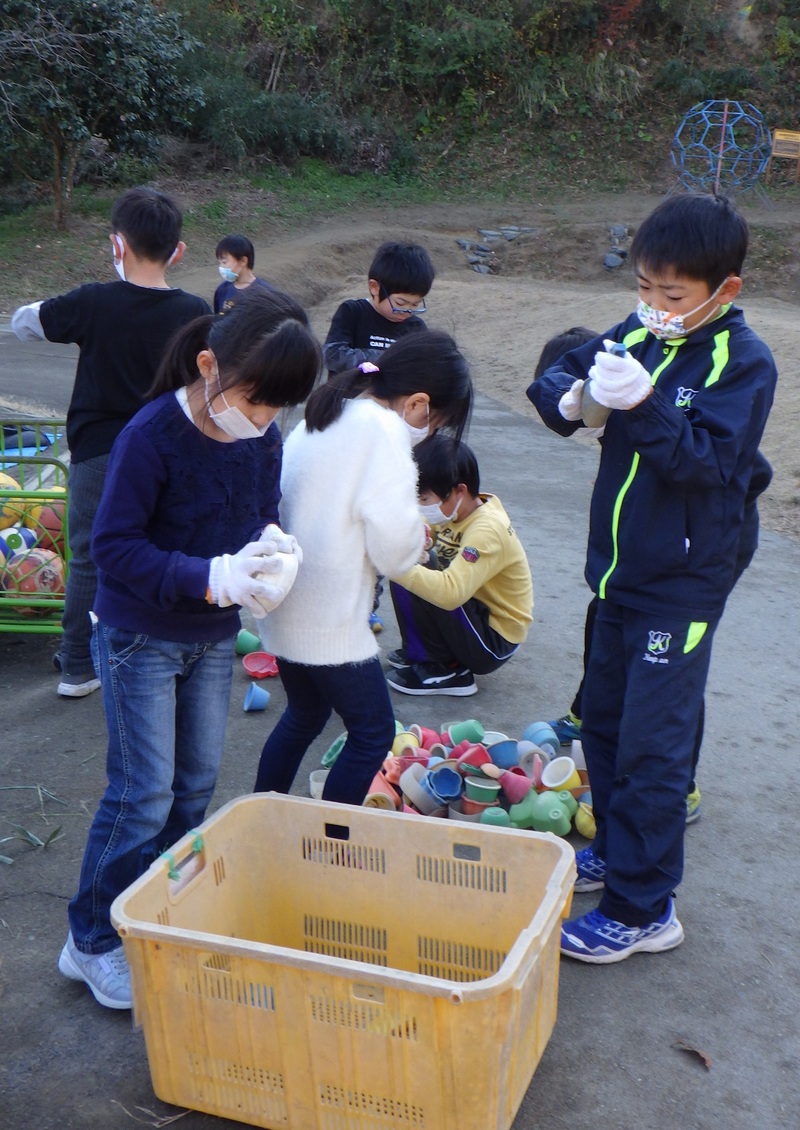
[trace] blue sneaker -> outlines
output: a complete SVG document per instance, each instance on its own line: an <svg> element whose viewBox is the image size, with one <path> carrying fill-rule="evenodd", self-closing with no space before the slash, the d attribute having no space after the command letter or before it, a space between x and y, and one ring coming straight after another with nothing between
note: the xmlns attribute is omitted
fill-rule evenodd
<svg viewBox="0 0 800 1130"><path fill-rule="evenodd" d="M641 927L629 926L609 918L596 909L581 917L563 925L561 933L561 954L589 963L602 964L620 962L636 952L663 952L677 947L684 939L684 931L675 913L674 900L670 897L664 914L654 922Z"/></svg>
<svg viewBox="0 0 800 1130"><path fill-rule="evenodd" d="M589 846L576 853L577 878L573 888L576 893L584 893L600 889L604 887L606 871L606 863L594 852L593 847Z"/></svg>
<svg viewBox="0 0 800 1130"><path fill-rule="evenodd" d="M561 745L570 745L572 741L581 739L581 722L574 717L570 712L566 716L548 723L555 733L558 738Z"/></svg>

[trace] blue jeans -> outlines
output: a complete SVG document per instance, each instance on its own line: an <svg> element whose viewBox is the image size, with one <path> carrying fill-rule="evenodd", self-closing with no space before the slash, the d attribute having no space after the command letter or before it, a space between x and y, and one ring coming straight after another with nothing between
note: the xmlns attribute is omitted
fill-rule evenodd
<svg viewBox="0 0 800 1130"><path fill-rule="evenodd" d="M109 918L112 900L143 873L158 854L203 820L216 783L228 717L235 637L213 643L176 643L100 624L96 628L95 642L108 730L107 787L90 829L82 865L78 892L69 905L70 928L79 951L86 953L104 953L120 944Z"/></svg>
<svg viewBox="0 0 800 1130"><path fill-rule="evenodd" d="M91 628L89 613L93 606L96 592L96 569L91 556L91 540L94 517L100 501L105 480L109 456L101 455L71 466L69 474L68 497L68 525L70 557L62 621L63 634L59 649L62 672L75 676L93 677L94 672L90 650Z"/></svg>
<svg viewBox="0 0 800 1130"><path fill-rule="evenodd" d="M313 740L321 733L334 710L341 717L347 732L347 739L326 780L323 800L360 805L390 749L395 735L394 714L380 660L376 657L363 663L334 666L307 666L279 659L278 667L287 698L287 707L263 748L254 790L288 793L305 754Z"/></svg>

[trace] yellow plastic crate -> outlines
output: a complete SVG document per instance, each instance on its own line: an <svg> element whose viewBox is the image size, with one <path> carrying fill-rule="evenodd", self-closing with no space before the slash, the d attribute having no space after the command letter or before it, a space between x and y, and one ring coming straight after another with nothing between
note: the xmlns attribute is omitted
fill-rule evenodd
<svg viewBox="0 0 800 1130"><path fill-rule="evenodd" d="M5 544L7 531L12 531L9 552L25 552L38 546L56 551L61 559L64 583L67 577L70 557L67 530L69 456L65 436L65 421L60 419L0 418L0 530ZM0 549L0 631L53 634L60 631L64 604L64 592L29 593L20 590L4 569L6 557ZM37 517L40 508L56 503L64 512L63 530L57 545L51 539L51 532ZM23 540L29 535L35 540L34 546Z"/></svg>
<svg viewBox="0 0 800 1130"><path fill-rule="evenodd" d="M508 1130L554 1027L557 1005L560 920L568 912L575 873L573 848L552 835L458 823L262 793L234 800L179 843L115 900L111 913L131 967L136 1022L143 1025L154 1091L166 1102L278 1130Z"/></svg>

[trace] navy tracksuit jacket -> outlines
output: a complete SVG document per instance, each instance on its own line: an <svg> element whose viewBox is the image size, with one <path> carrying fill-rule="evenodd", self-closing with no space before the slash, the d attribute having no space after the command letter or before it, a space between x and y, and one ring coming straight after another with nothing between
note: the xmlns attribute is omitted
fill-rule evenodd
<svg viewBox="0 0 800 1130"><path fill-rule="evenodd" d="M584 695L583 737L598 828L595 849L607 864L606 886L599 908L608 916L635 926L653 921L665 910L669 894L682 877L686 794L691 773L691 759L715 629L736 576L748 491L765 474L758 448L774 395L777 372L769 349L747 326L741 311L731 306L723 315L681 340L661 341L644 329L635 314L596 340L566 355L529 388L527 394L548 426L566 436L581 426L564 420L557 411L560 398L577 378L585 378L605 338L621 341L652 375L654 392L645 402L627 411L611 411L601 441L602 454L591 505L586 579L600 601Z"/></svg>

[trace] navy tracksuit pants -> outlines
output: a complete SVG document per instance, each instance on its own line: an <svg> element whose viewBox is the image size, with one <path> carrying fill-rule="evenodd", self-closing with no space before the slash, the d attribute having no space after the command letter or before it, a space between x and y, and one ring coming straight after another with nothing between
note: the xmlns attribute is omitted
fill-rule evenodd
<svg viewBox="0 0 800 1130"><path fill-rule="evenodd" d="M599 909L606 916L633 926L650 923L663 914L668 898L682 878L686 804L692 772L693 755L710 660L712 641L717 622L700 623L628 608L604 599L599 602L583 696L582 740L590 781L597 832L592 848L607 864L606 882Z"/></svg>

